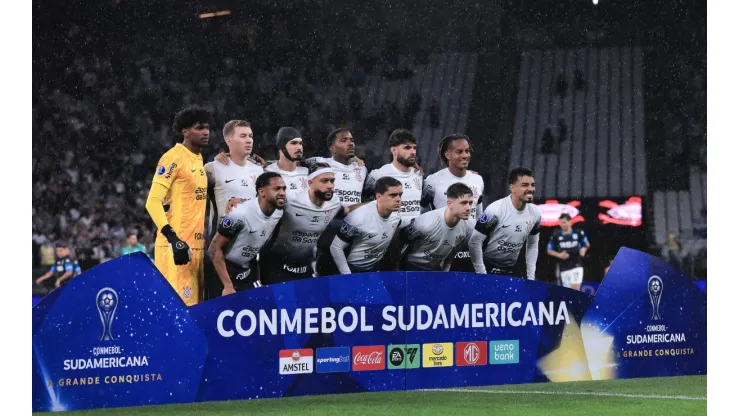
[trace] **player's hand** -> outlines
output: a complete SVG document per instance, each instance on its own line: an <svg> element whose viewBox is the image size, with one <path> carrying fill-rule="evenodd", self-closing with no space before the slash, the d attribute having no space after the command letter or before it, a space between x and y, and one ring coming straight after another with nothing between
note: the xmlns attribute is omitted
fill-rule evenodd
<svg viewBox="0 0 740 416"><path fill-rule="evenodd" d="M229 165L230 163L230 158L228 153L220 152L215 158L216 161L224 165Z"/></svg>
<svg viewBox="0 0 740 416"><path fill-rule="evenodd" d="M246 201L245 199L239 198L233 198L228 201L225 211L226 214L230 213L230 212L235 206L240 204Z"/></svg>
<svg viewBox="0 0 740 416"><path fill-rule="evenodd" d="M569 258L569 254L565 251L560 253L560 258L563 260L567 260Z"/></svg>
<svg viewBox="0 0 740 416"><path fill-rule="evenodd" d="M254 161L256 163L260 165L264 168L264 167L268 166L269 163L264 159L258 155L252 155L251 157Z"/></svg>
<svg viewBox="0 0 740 416"><path fill-rule="evenodd" d="M188 264L192 255L192 251L186 242L182 241L169 224L162 228L161 232L167 239L173 254L174 263L178 266Z"/></svg>
<svg viewBox="0 0 740 416"><path fill-rule="evenodd" d="M35 284L40 285L42 284L43 280L40 278L38 278L35 280Z"/></svg>
<svg viewBox="0 0 740 416"><path fill-rule="evenodd" d="M365 165L365 164L364 160L360 159L360 158L356 156L352 158L351 157L350 162L354 162L358 164L360 167L364 167Z"/></svg>
<svg viewBox="0 0 740 416"><path fill-rule="evenodd" d="M55 288L59 288L61 285L61 283L59 279L58 278L55 282Z"/></svg>
<svg viewBox="0 0 740 416"><path fill-rule="evenodd" d="M584 247L580 249L579 253L581 257L585 257L586 253L586 248Z"/></svg>
<svg viewBox="0 0 740 416"><path fill-rule="evenodd" d="M229 287L224 287L224 289L222 291L222 296L225 296L236 293L236 292L233 286L227 286Z"/></svg>

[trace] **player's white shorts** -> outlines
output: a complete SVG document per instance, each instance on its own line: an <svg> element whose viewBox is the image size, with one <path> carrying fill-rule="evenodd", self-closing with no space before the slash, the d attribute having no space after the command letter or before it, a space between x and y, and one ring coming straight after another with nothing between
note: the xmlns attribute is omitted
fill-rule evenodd
<svg viewBox="0 0 740 416"><path fill-rule="evenodd" d="M577 284L580 285L583 281L584 271L584 267L577 267L570 270L560 272L560 276L562 284L562 286L567 287Z"/></svg>

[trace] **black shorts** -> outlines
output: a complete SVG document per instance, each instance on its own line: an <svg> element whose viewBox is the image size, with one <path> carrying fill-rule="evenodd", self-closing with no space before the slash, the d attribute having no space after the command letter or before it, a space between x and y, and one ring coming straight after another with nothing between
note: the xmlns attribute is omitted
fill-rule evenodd
<svg viewBox="0 0 740 416"><path fill-rule="evenodd" d="M266 285L304 279L313 277L313 270L311 264L306 265L291 263L287 263L278 257L266 256L260 262L260 274L264 285Z"/></svg>
<svg viewBox="0 0 740 416"><path fill-rule="evenodd" d="M250 268L244 268L234 264L227 260L225 261L228 273L235 291L240 291L252 289L263 286L261 281L256 259L253 259L250 263ZM204 263L204 276L205 282L204 299L209 300L222 296L223 286L221 281L210 257L206 256Z"/></svg>
<svg viewBox="0 0 740 416"><path fill-rule="evenodd" d="M454 253L450 271L455 272L465 272L476 273L470 256L468 244L467 240L464 240L456 249Z"/></svg>
<svg viewBox="0 0 740 416"><path fill-rule="evenodd" d="M524 277L516 272L515 268L503 268L486 264L486 270L487 274L496 275L510 276L519 277Z"/></svg>
<svg viewBox="0 0 740 416"><path fill-rule="evenodd" d="M316 272L317 276L331 276L340 274L340 273L335 263L330 251L325 249L319 248L317 253L316 268Z"/></svg>

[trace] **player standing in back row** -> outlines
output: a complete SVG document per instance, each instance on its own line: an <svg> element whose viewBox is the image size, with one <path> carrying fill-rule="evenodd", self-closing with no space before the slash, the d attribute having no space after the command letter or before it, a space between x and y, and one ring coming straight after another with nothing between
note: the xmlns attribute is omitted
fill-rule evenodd
<svg viewBox="0 0 740 416"><path fill-rule="evenodd" d="M295 128L289 127L281 127L276 136L276 145L279 152L279 160L265 167L265 171L275 172L281 175L287 187L287 199L289 200L297 195L301 195L307 192L308 188L308 168L298 165L303 158L303 140L299 132Z"/></svg>
<svg viewBox="0 0 740 416"><path fill-rule="evenodd" d="M424 181L424 187L421 201L422 207L433 210L445 207L448 199L445 191L454 183L462 183L468 186L473 192L473 207L467 222L469 223L471 232L475 225L477 217L483 210L483 204L484 182L482 177L475 172L468 170L472 152L468 137L462 134L455 134L444 137L438 146L438 153L446 168L428 176ZM454 253L450 270L464 272L474 272L469 252L467 237Z"/></svg>
<svg viewBox="0 0 740 416"><path fill-rule="evenodd" d="M471 257L476 273L487 274L512 275L521 250L526 242L526 278L534 281L537 259L541 216L539 211L532 203L534 198L535 184L532 171L526 168L519 167L512 170L509 175L510 195L494 202L487 207L476 224L469 243Z"/></svg>
<svg viewBox="0 0 740 416"><path fill-rule="evenodd" d="M234 198L251 199L256 197L255 179L263 173L263 168L249 160L253 146L253 133L249 122L241 120L230 120L223 128L224 139L229 149L228 158L231 163L225 164L214 162L207 163L204 167L208 180L209 198L208 233L209 239L215 235L219 219L225 215L226 207L229 200Z"/></svg>
<svg viewBox="0 0 740 416"><path fill-rule="evenodd" d="M365 186L365 194L376 196L375 184L381 177L391 177L401 182L402 194L401 206L399 213L402 220L401 227L408 225L412 219L417 217L421 214L420 207L423 179L423 175L416 167L417 138L409 131L404 129L396 129L390 134L388 142L393 158L392 162L372 171L368 176Z"/></svg>
<svg viewBox="0 0 740 416"><path fill-rule="evenodd" d="M146 209L159 231L155 243L155 265L173 287L188 307L200 302L203 277L203 263L205 243L204 235L205 215L207 200L207 179L203 166L201 151L209 143L210 127L212 116L206 109L194 106L182 110L176 114L173 126L175 133L183 137L182 143L178 143L163 155L159 161L146 204Z"/></svg>

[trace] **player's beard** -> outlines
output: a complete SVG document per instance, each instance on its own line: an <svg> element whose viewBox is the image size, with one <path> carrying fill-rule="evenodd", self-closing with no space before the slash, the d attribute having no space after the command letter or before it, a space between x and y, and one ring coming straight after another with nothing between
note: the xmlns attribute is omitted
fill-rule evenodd
<svg viewBox="0 0 740 416"><path fill-rule="evenodd" d="M412 158L406 158L401 156L397 156L397 161L404 166L409 167L414 167L416 163L415 160L415 156L413 160L410 159Z"/></svg>
<svg viewBox="0 0 740 416"><path fill-rule="evenodd" d="M329 191L323 192L319 190L314 190L314 194L317 199L324 201L328 201L332 199L334 192L333 190Z"/></svg>

